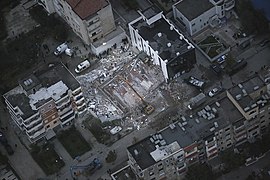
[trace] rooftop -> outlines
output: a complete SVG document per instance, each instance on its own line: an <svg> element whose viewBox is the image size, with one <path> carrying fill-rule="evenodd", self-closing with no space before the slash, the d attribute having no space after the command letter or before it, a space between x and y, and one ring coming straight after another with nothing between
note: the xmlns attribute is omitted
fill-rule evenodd
<svg viewBox="0 0 270 180"><path fill-rule="evenodd" d="M239 104L243 109L252 105L258 99L254 99L249 95L253 92L261 88L266 85L265 84L264 82L257 74L249 79L235 86L229 90L230 94L236 99Z"/></svg>
<svg viewBox="0 0 270 180"><path fill-rule="evenodd" d="M142 36L144 40L148 41L150 45L154 50L158 51L159 56L163 59L166 60L171 61L177 57L177 56L185 53L194 47L185 37L174 28L174 25L170 24L162 17L162 18L151 24L150 26L142 19L132 24L133 27L138 30L140 35Z"/></svg>
<svg viewBox="0 0 270 180"><path fill-rule="evenodd" d="M4 97L8 100L10 104L14 107L18 106L23 113L23 118L27 118L36 113L39 106L52 99L58 100L68 89L74 90L81 86L76 79L72 75L64 66L60 65L56 65L55 67L47 69L47 68L35 73L35 75L30 75L27 79L33 78L32 84L33 83L37 82L42 84L42 88L36 89L35 93L26 96L22 87L18 86L5 94ZM31 85L30 80L29 82L30 84L26 86L26 88L31 87L36 87ZM24 82L25 80L19 81Z"/></svg>
<svg viewBox="0 0 270 180"><path fill-rule="evenodd" d="M105 7L109 4L107 0L67 0L67 2L71 7L76 14L82 19L84 20L85 19L99 11L101 9Z"/></svg>
<svg viewBox="0 0 270 180"><path fill-rule="evenodd" d="M142 11L142 14L148 19L149 19L157 14L161 12L161 10L155 5L153 5L151 6L146 9Z"/></svg>
<svg viewBox="0 0 270 180"><path fill-rule="evenodd" d="M156 134L152 135L137 143L129 147L128 150L141 168L144 169L154 164L174 152L180 149L188 146L202 138L206 140L214 135L216 129L224 128L230 124L243 118L240 112L234 106L230 100L226 96L223 92L217 99L204 107L197 112L197 115L194 114L192 118L188 117L179 117L179 120L175 123L171 124ZM211 118L208 117L212 114L215 116Z"/></svg>
<svg viewBox="0 0 270 180"><path fill-rule="evenodd" d="M40 84L40 82L35 75L31 74L30 76L19 81L19 83L23 88L26 92L27 91L35 87Z"/></svg>
<svg viewBox="0 0 270 180"><path fill-rule="evenodd" d="M190 21L194 19L210 9L215 6L208 0L183 0L181 1L174 6Z"/></svg>

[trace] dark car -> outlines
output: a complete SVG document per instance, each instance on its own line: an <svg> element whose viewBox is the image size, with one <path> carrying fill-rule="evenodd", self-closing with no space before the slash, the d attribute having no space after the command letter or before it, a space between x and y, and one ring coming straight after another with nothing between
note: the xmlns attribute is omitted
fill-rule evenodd
<svg viewBox="0 0 270 180"><path fill-rule="evenodd" d="M216 65L210 65L210 67L216 75L221 75L222 73L222 68L221 70L220 66Z"/></svg>
<svg viewBox="0 0 270 180"><path fill-rule="evenodd" d="M266 39L264 40L260 43L261 48L262 47L263 47L270 42L270 40L268 39Z"/></svg>

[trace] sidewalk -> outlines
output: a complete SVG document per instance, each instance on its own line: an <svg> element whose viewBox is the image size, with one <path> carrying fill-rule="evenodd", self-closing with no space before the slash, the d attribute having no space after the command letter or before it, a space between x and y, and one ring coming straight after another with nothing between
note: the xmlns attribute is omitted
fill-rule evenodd
<svg viewBox="0 0 270 180"><path fill-rule="evenodd" d="M15 153L11 156L8 156L9 160L9 161L11 165L22 180L35 180L38 178L42 177L46 177L45 173L43 171L36 162L35 162L30 154L26 148L21 143L14 131L9 122L11 119L7 113L4 109L2 102L0 102L0 107L1 125L8 128L8 131L3 131L7 137L9 143L12 147ZM17 147L15 147L15 144L17 144Z"/></svg>

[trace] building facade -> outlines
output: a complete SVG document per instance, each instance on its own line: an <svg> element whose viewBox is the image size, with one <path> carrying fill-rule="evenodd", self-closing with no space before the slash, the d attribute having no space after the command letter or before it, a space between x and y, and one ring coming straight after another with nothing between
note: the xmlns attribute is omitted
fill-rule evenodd
<svg viewBox="0 0 270 180"><path fill-rule="evenodd" d="M161 69L165 78L166 82L175 78L186 72L191 70L196 62L195 48L184 35L179 32L175 27L163 14L156 6L152 6L141 12L140 11L141 16L135 20L129 23L129 28L132 45L140 51L145 52L151 59L154 65L158 65Z"/></svg>
<svg viewBox="0 0 270 180"><path fill-rule="evenodd" d="M230 15L233 8L235 4L235 0L203 0L199 1L193 0L180 0L180 1L173 5L173 14L175 19L182 27L186 29L187 32L192 36L198 32L199 32L209 26L210 26L214 27L219 25L223 19Z"/></svg>
<svg viewBox="0 0 270 180"><path fill-rule="evenodd" d="M30 142L35 142L41 138L45 137L48 131L58 126L62 127L70 125L75 121L75 117L85 112L86 106L81 87L78 82L65 67L59 65L42 74L36 75L32 74L32 75L20 81L18 86L5 94L4 97L6 105L12 119L15 123L27 136Z"/></svg>
<svg viewBox="0 0 270 180"><path fill-rule="evenodd" d="M111 5L108 0L38 0L38 2L49 14L56 13L62 17L72 29L86 44L90 46L93 52L97 55L110 48L116 43L121 42L126 36L123 30L116 27L113 14ZM115 37L106 37L113 32L114 32ZM103 41L101 43L95 43L99 41ZM97 44L100 46L95 46Z"/></svg>
<svg viewBox="0 0 270 180"><path fill-rule="evenodd" d="M220 152L232 147L236 148L243 143L248 141L253 142L269 129L270 117L270 82L267 82L265 78L256 75L242 82L216 97L215 101L194 110L192 117L180 117L178 121L172 124L158 132L129 147L127 151L129 159L128 164L139 179L149 179L153 180L162 179L182 179L189 165L199 162L207 162L218 156Z"/></svg>

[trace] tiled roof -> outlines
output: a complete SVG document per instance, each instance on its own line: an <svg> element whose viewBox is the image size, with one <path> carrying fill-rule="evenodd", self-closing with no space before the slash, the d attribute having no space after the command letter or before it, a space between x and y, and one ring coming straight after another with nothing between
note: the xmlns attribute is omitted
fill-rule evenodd
<svg viewBox="0 0 270 180"><path fill-rule="evenodd" d="M108 1L106 0L67 0L67 2L71 7L76 14L82 19L85 19L90 16L94 14L98 11L104 7L108 5Z"/></svg>

